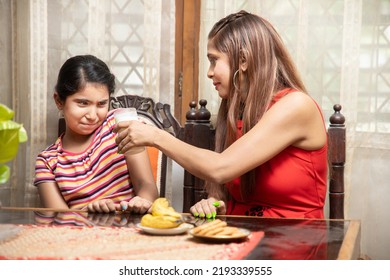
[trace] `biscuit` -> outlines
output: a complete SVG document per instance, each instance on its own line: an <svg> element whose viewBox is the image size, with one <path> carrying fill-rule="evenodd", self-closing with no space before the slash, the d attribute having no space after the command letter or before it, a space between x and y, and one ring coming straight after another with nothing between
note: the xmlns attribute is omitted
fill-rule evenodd
<svg viewBox="0 0 390 280"><path fill-rule="evenodd" d="M214 221L203 224L200 226L194 228L193 231L194 234L198 234L201 231L206 229L210 227L210 228L215 226L222 222L220 219L218 219L214 220Z"/></svg>
<svg viewBox="0 0 390 280"><path fill-rule="evenodd" d="M223 231L219 232L218 235L221 236L232 236L237 233L238 233L238 228L234 227L227 226L223 228Z"/></svg>
<svg viewBox="0 0 390 280"><path fill-rule="evenodd" d="M227 222L222 222L213 227L210 227L198 233L201 235L210 236L214 236L223 231L227 224L225 223Z"/></svg>
<svg viewBox="0 0 390 280"><path fill-rule="evenodd" d="M210 237L242 237L243 233L239 231L240 230L236 227L229 226L228 227L226 222L219 219L217 219L213 221L194 228L193 230L193 234Z"/></svg>

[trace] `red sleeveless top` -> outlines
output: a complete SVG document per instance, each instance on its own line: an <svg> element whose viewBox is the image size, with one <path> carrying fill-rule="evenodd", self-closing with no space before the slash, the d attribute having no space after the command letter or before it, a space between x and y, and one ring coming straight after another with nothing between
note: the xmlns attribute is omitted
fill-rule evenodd
<svg viewBox="0 0 390 280"><path fill-rule="evenodd" d="M227 215L239 215L273 217L300 218L324 218L323 208L325 202L327 186L327 142L321 149L309 151L290 146L268 161L256 168L256 187L250 198L244 201L241 196L240 191L240 177L225 185L231 194L231 200L227 202ZM286 89L277 93L274 97L270 106L276 103L279 99L296 90ZM242 121L237 122L238 132L238 137L242 136ZM318 110L322 113L317 103L316 103Z"/></svg>

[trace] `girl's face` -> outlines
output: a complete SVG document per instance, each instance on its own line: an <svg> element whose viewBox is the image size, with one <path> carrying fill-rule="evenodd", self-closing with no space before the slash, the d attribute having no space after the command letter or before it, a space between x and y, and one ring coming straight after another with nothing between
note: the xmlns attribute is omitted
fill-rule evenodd
<svg viewBox="0 0 390 280"><path fill-rule="evenodd" d="M67 97L64 103L59 100L57 94L54 95L55 100L58 108L63 111L64 116L66 123L66 133L70 133L76 135L84 135L84 136L92 134L103 122L108 112L109 104L109 94L107 86L105 85L94 83L87 83L85 87L80 91L76 92L76 93Z"/></svg>
<svg viewBox="0 0 390 280"><path fill-rule="evenodd" d="M228 98L228 94L231 86L230 73L231 72L228 58L226 54L219 51L215 48L213 43L209 40L207 47L207 56L209 60L210 64L207 74L208 78L212 79L214 87L218 92L219 96L224 99Z"/></svg>

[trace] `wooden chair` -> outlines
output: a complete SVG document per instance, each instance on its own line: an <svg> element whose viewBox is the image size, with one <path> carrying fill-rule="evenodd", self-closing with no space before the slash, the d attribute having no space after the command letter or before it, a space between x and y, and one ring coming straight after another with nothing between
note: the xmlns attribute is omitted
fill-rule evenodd
<svg viewBox="0 0 390 280"><path fill-rule="evenodd" d="M122 95L124 96L112 97L110 100L110 105L111 109L132 107L136 108L139 117L147 123L154 125L159 128L167 131L177 137L181 131L181 127L178 121L171 115L170 105L157 102L157 103L151 98L134 95ZM164 197L166 192L167 168L167 157L157 149L152 147L147 148L156 184L159 190L160 197ZM59 121L58 135L65 131L65 121L62 117Z"/></svg>
<svg viewBox="0 0 390 280"><path fill-rule="evenodd" d="M341 105L337 104L333 106L334 113L330 118L330 124L328 130L328 150L329 172L329 188L328 192L329 204L329 219L344 219L344 168L346 156L345 118L341 113ZM207 100L199 100L200 109L196 110L196 102L190 102L190 108L186 116L186 122L184 127L184 131L182 135L182 140L190 144L200 147L213 150L214 148L215 132L210 122L210 113L206 108ZM183 212L189 212L190 207L198 201L208 196L204 188L204 181L194 176L185 170L184 173L183 199Z"/></svg>
<svg viewBox="0 0 390 280"><path fill-rule="evenodd" d="M328 160L330 165L329 172L329 188L328 192L329 200L329 219L344 219L344 198L345 194L344 187L344 170L346 159L346 137L345 118L341 113L342 106L338 104L333 105L334 113L329 117L330 124L328 130Z"/></svg>
<svg viewBox="0 0 390 280"><path fill-rule="evenodd" d="M186 121L181 135L181 140L195 146L207 149L214 150L215 136L215 131L211 124L210 120L211 114L206 108L207 102L206 100L199 100L200 109L196 110L197 105L195 101L189 102L190 109L186 115ZM207 197L207 193L204 188L204 180L201 179L193 175L186 170L184 170L183 195L183 212L189 212L190 207L202 199Z"/></svg>

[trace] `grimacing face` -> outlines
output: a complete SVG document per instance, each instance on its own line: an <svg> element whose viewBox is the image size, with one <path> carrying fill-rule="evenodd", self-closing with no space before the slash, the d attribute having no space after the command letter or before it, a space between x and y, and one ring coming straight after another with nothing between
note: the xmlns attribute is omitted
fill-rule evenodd
<svg viewBox="0 0 390 280"><path fill-rule="evenodd" d="M63 112L66 123L66 130L73 133L81 135L89 135L95 131L103 122L107 115L109 107L109 94L107 86L105 85L94 83L87 83L83 89L67 97L65 102L59 102L55 95L55 97L58 109L62 110Z"/></svg>

